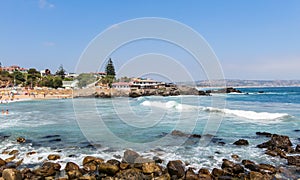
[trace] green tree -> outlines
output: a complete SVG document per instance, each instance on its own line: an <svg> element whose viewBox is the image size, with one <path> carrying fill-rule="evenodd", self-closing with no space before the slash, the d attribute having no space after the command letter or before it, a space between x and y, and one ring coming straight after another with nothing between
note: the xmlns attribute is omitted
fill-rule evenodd
<svg viewBox="0 0 300 180"><path fill-rule="evenodd" d="M61 88L62 86L62 78L60 77L54 77L53 82L53 88Z"/></svg>
<svg viewBox="0 0 300 180"><path fill-rule="evenodd" d="M20 84L24 83L26 80L25 75L19 71L14 71L12 75L14 78L15 82L17 85Z"/></svg>
<svg viewBox="0 0 300 180"><path fill-rule="evenodd" d="M34 68L30 68L28 71L27 75L26 82L25 84L30 86L33 87L39 84L38 83L38 82L41 76L39 71L38 71Z"/></svg>
<svg viewBox="0 0 300 180"><path fill-rule="evenodd" d="M83 74L78 74L80 75L76 78L78 81L78 86L81 88L86 86L92 83L96 82L97 78L92 74L88 73L81 73Z"/></svg>
<svg viewBox="0 0 300 180"><path fill-rule="evenodd" d="M115 73L115 69L112 61L110 57L106 66L105 71L107 76L110 76L114 78L116 74Z"/></svg>
<svg viewBox="0 0 300 180"><path fill-rule="evenodd" d="M66 70L64 69L62 64L61 64L55 74L55 75L60 76L63 80L66 74Z"/></svg>

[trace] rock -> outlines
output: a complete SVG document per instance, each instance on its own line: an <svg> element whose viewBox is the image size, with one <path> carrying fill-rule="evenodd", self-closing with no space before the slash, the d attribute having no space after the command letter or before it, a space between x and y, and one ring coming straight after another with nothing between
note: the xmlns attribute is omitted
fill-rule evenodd
<svg viewBox="0 0 300 180"><path fill-rule="evenodd" d="M250 175L250 180L260 180L265 179L263 174L259 172L252 171L248 174Z"/></svg>
<svg viewBox="0 0 300 180"><path fill-rule="evenodd" d="M271 150L277 148L282 149L287 152L289 153L289 152L293 151L291 145L292 147L292 144L288 136L278 135L277 134L273 134L271 137L271 140L268 141L261 144L257 145L258 148L267 148Z"/></svg>
<svg viewBox="0 0 300 180"><path fill-rule="evenodd" d="M236 161L239 161L240 159L238 155L234 154L230 156Z"/></svg>
<svg viewBox="0 0 300 180"><path fill-rule="evenodd" d="M3 169L2 176L5 180L22 180L22 176L20 172L21 171L19 171L15 169L5 169L4 171Z"/></svg>
<svg viewBox="0 0 300 180"><path fill-rule="evenodd" d="M18 137L17 140L18 143L25 143L26 141L27 140L23 137Z"/></svg>
<svg viewBox="0 0 300 180"><path fill-rule="evenodd" d="M189 136L187 134L178 130L173 130L171 133L172 136L176 136L185 137Z"/></svg>
<svg viewBox="0 0 300 180"><path fill-rule="evenodd" d="M4 166L6 163L6 161L0 158L0 166Z"/></svg>
<svg viewBox="0 0 300 180"><path fill-rule="evenodd" d="M212 175L216 178L221 177L219 176L224 176L226 174L222 169L214 168L212 171Z"/></svg>
<svg viewBox="0 0 300 180"><path fill-rule="evenodd" d="M300 153L300 144L298 144L295 149L296 154L297 153Z"/></svg>
<svg viewBox="0 0 300 180"><path fill-rule="evenodd" d="M276 172L276 168L274 166L267 164L259 164L259 167L261 172L265 172L271 174L277 173Z"/></svg>
<svg viewBox="0 0 300 180"><path fill-rule="evenodd" d="M9 155L14 155L19 153L19 151L17 150L13 150L9 152Z"/></svg>
<svg viewBox="0 0 300 180"><path fill-rule="evenodd" d="M167 168L169 173L171 177L176 176L178 178L180 178L184 176L185 175L184 164L181 162L183 161L177 160L173 161L169 161L167 165Z"/></svg>
<svg viewBox="0 0 300 180"><path fill-rule="evenodd" d="M6 159L5 160L6 163L8 163L12 161L17 157L15 155Z"/></svg>
<svg viewBox="0 0 300 180"><path fill-rule="evenodd" d="M60 159L60 155L55 154L52 154L48 155L47 159L48 157L48 160L55 160Z"/></svg>
<svg viewBox="0 0 300 180"><path fill-rule="evenodd" d="M35 174L38 175L46 177L47 176L52 176L56 174L56 172L58 172L59 171L61 167L60 164L56 163L48 162L46 162L42 165L43 166L35 170L34 171Z"/></svg>
<svg viewBox="0 0 300 180"><path fill-rule="evenodd" d="M278 148L273 149L275 150L268 150L264 153L266 154L274 157L277 156L282 157L280 158L285 158L286 160L287 157L285 152Z"/></svg>
<svg viewBox="0 0 300 180"><path fill-rule="evenodd" d="M232 144L236 145L249 145L248 141L244 139L240 139Z"/></svg>
<svg viewBox="0 0 300 180"><path fill-rule="evenodd" d="M155 177L154 180L170 180L171 178L169 174L167 173L165 174L164 174L158 177Z"/></svg>
<svg viewBox="0 0 300 180"><path fill-rule="evenodd" d="M143 163L142 167L142 171L145 175L146 174L156 173L161 175L161 168L153 162L148 162L150 163Z"/></svg>
<svg viewBox="0 0 300 180"><path fill-rule="evenodd" d="M156 156L154 156L153 159L155 162L155 163L159 163L159 164L163 162L164 161L160 158Z"/></svg>
<svg viewBox="0 0 300 180"><path fill-rule="evenodd" d="M27 180L34 179L43 179L39 176L36 176L29 168L25 168L21 171L22 177L22 179L29 179Z"/></svg>
<svg viewBox="0 0 300 180"><path fill-rule="evenodd" d="M120 166L120 169L124 170L128 168L130 165L127 163L120 163L119 168Z"/></svg>
<svg viewBox="0 0 300 180"><path fill-rule="evenodd" d="M26 153L26 156L28 156L38 153L34 151Z"/></svg>
<svg viewBox="0 0 300 180"><path fill-rule="evenodd" d="M135 160L139 157L141 156L136 152L131 150L126 150L124 153L123 157L123 161L131 164L135 163Z"/></svg>
<svg viewBox="0 0 300 180"><path fill-rule="evenodd" d="M253 162L249 160L243 160L242 163L245 167L246 168L252 171L256 171L259 172L260 170L258 165L257 165Z"/></svg>
<svg viewBox="0 0 300 180"><path fill-rule="evenodd" d="M245 171L245 170L241 165L237 164L233 166L235 167L232 168L232 172L235 174L238 174L246 172Z"/></svg>
<svg viewBox="0 0 300 180"><path fill-rule="evenodd" d="M102 163L103 162L105 161L101 158L99 158L91 156L87 156L83 159L83 163L82 164L84 165L90 162L94 162L98 164Z"/></svg>
<svg viewBox="0 0 300 180"><path fill-rule="evenodd" d="M68 178L71 179L77 179L83 176L82 175L82 174L80 170L71 170L67 172Z"/></svg>
<svg viewBox="0 0 300 180"><path fill-rule="evenodd" d="M66 165L65 170L67 172L73 170L80 170L80 168L77 164L72 162L68 162Z"/></svg>
<svg viewBox="0 0 300 180"><path fill-rule="evenodd" d="M187 172L186 170L185 179L188 180L199 180L200 179L196 173L194 172L193 168L188 168Z"/></svg>
<svg viewBox="0 0 300 180"><path fill-rule="evenodd" d="M271 133L265 132L256 132L256 135L261 136L270 137L273 135Z"/></svg>
<svg viewBox="0 0 300 180"><path fill-rule="evenodd" d="M112 160L108 160L107 163L118 166L119 168L120 162L119 161L115 159L110 159Z"/></svg>
<svg viewBox="0 0 300 180"><path fill-rule="evenodd" d="M131 180L135 180L144 179L144 177L141 171L141 170L134 168L130 169L128 169L121 171L118 172L115 176L116 179L122 179Z"/></svg>
<svg viewBox="0 0 300 180"><path fill-rule="evenodd" d="M101 163L100 165L99 163L98 169L99 173L107 174L111 176L113 176L119 171L119 167L117 165L113 165L109 163Z"/></svg>
<svg viewBox="0 0 300 180"><path fill-rule="evenodd" d="M233 164L233 162L226 159L223 159L223 162L221 167L222 169L227 168L233 168L235 164L234 162Z"/></svg>
<svg viewBox="0 0 300 180"><path fill-rule="evenodd" d="M79 180L96 180L96 177L92 175L87 175L79 177Z"/></svg>
<svg viewBox="0 0 300 180"><path fill-rule="evenodd" d="M288 165L291 165L300 166L300 156L299 155L297 156L289 156L287 157L288 163Z"/></svg>
<svg viewBox="0 0 300 180"><path fill-rule="evenodd" d="M204 168L202 168L198 171L198 175L201 180L212 180L212 175L211 175L209 170Z"/></svg>

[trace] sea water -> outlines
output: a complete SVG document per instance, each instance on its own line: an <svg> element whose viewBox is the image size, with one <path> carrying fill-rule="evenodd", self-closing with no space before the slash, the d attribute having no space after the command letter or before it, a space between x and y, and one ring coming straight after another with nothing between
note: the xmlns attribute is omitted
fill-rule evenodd
<svg viewBox="0 0 300 180"><path fill-rule="evenodd" d="M100 157L108 160L112 158L121 160L125 149L132 149L138 152L146 158L159 157L166 163L170 160L179 159L190 164L188 165L197 169L204 167L211 170L215 167L220 167L224 158L231 159L231 154L237 154L242 159L248 159L258 163L266 163L286 166L286 160L268 156L264 154L264 150L255 147L257 145L268 140L269 138L256 136L256 132L270 132L289 136L294 146L300 143L300 87L291 87L273 88L240 88L243 93L223 94L214 94L210 96L173 96L165 97L151 96L136 98L121 98L101 99L89 98L24 101L9 103L0 105L1 109L9 109L9 115L0 115L0 148L1 152L16 149L20 151L18 158L23 159L23 166L34 168L44 162L49 154L61 154L61 159L55 160L63 165L68 161L72 161L81 165L82 159L88 155ZM187 134L197 134L202 135L202 139L171 135L172 130L179 130ZM245 139L249 140L249 146L238 147L232 144L239 139ZM16 137L26 137L26 143L20 144L16 142ZM6 154L1 154L0 158L4 159L11 156ZM27 152L37 152L29 156Z"/></svg>

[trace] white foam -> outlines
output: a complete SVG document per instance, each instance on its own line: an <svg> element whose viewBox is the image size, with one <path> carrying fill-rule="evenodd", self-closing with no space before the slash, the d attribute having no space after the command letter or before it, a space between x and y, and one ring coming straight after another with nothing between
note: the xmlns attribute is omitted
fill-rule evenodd
<svg viewBox="0 0 300 180"><path fill-rule="evenodd" d="M149 106L164 109L170 110L185 111L197 110L198 108L198 107L190 105L178 103L179 102L173 101L164 102L158 101L143 101L143 102L139 104L143 106Z"/></svg>

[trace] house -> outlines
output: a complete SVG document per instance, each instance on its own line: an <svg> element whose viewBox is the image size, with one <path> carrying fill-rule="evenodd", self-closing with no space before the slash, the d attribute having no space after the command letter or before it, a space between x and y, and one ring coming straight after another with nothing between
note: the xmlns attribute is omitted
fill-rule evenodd
<svg viewBox="0 0 300 180"><path fill-rule="evenodd" d="M12 65L12 66L5 67L1 67L0 69L3 71L6 71L10 73L11 74L16 71L18 71L22 73L27 73L28 70L26 68L22 68L22 67L16 65Z"/></svg>
<svg viewBox="0 0 300 180"><path fill-rule="evenodd" d="M151 79L147 79L138 78L134 79L131 83L132 83L131 86L132 88L143 89L156 89L160 86L159 85L163 84L162 82L153 80Z"/></svg>
<svg viewBox="0 0 300 180"><path fill-rule="evenodd" d="M71 89L75 88L78 82L78 80L74 80L76 81L62 81L62 87L66 89Z"/></svg>
<svg viewBox="0 0 300 180"><path fill-rule="evenodd" d="M112 83L112 88L119 89L129 90L131 85L131 83L127 82L115 82L117 83Z"/></svg>

